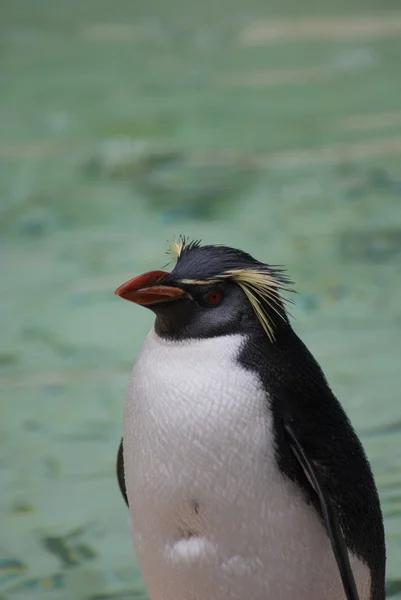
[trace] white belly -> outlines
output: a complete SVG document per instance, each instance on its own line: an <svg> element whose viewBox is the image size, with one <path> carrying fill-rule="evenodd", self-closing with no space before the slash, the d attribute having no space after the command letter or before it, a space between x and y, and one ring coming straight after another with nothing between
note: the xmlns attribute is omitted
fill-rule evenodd
<svg viewBox="0 0 401 600"><path fill-rule="evenodd" d="M234 360L244 340L240 335L204 340L174 342L162 340L151 330L134 369L127 395L124 417L124 462L134 541L139 563L151 600L341 600L345 598L328 538L313 509L306 504L297 487L281 475L276 466L272 443L272 424L265 392L255 374L241 368ZM370 579L368 569L355 558L350 557L362 600L369 599Z"/></svg>

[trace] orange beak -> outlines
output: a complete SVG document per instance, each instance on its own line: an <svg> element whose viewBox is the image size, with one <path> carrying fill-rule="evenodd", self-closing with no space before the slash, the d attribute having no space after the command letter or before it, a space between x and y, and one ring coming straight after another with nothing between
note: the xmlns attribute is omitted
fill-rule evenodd
<svg viewBox="0 0 401 600"><path fill-rule="evenodd" d="M143 306L147 306L174 301L187 295L183 290L177 287L158 285L169 273L162 271L151 271L127 281L116 290L115 294L129 301Z"/></svg>

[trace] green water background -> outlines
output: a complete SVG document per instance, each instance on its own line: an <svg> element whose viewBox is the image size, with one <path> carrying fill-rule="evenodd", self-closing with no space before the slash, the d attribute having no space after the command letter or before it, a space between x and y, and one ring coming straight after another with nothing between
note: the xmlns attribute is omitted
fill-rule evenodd
<svg viewBox="0 0 401 600"><path fill-rule="evenodd" d="M153 316L112 296L116 287L137 273L165 266L166 241L181 232L209 243L225 243L247 250L262 260L286 265L298 289L293 324L318 359L363 440L379 486L387 531L389 594L401 589L401 411L400 407L401 167L401 8L397 1L289 2L252 0L156 1L1 0L0 5L0 272L1 285L0 388L0 599L93 600L147 598L133 556L129 518L115 483L114 461L121 430L122 406L130 370Z"/></svg>

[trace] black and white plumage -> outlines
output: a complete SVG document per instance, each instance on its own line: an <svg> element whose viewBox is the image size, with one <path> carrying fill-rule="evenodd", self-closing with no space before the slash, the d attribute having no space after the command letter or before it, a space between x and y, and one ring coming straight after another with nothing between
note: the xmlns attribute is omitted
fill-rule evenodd
<svg viewBox="0 0 401 600"><path fill-rule="evenodd" d="M118 467L120 487L129 500L134 544L151 600L291 600L342 600L346 597L315 487L296 455L288 433L293 434L313 468L339 523L360 600L384 600L385 548L381 509L371 470L360 443L344 411L330 389L320 367L289 325L281 292L290 288L290 283L281 271L257 261L244 252L222 246L203 246L180 239L173 247L178 260L171 273L151 272L125 283L116 293L126 299L151 308L156 314L155 326L149 334L133 370L124 412L124 467L120 448Z"/></svg>

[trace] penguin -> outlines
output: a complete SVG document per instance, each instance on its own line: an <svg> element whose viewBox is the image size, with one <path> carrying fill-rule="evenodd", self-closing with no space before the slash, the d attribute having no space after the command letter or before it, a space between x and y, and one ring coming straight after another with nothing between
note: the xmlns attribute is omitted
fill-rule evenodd
<svg viewBox="0 0 401 600"><path fill-rule="evenodd" d="M134 366L124 405L123 434L117 461L118 483L130 510L133 541L139 566L151 600L384 600L386 551L382 514L377 489L366 454L342 406L333 393L319 365L292 328L286 307L293 285L283 269L258 261L246 252L221 245L206 245L181 237L172 243L169 250L177 259L172 272L152 271L131 279L115 291L119 297L152 310L156 318Z"/></svg>

